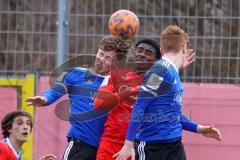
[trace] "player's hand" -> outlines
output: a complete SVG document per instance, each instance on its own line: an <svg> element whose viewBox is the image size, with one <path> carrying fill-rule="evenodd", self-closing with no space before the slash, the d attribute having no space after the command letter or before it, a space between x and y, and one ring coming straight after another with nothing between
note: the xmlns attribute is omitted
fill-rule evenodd
<svg viewBox="0 0 240 160"><path fill-rule="evenodd" d="M131 157L131 160L135 160L135 154L134 147L134 143L131 141L126 140L124 145L120 151L114 155L113 154L113 158L115 158L115 160L128 160L129 157Z"/></svg>
<svg viewBox="0 0 240 160"><path fill-rule="evenodd" d="M58 158L56 156L52 154L47 154L49 155L46 155L40 158L39 160L56 160Z"/></svg>
<svg viewBox="0 0 240 160"><path fill-rule="evenodd" d="M206 137L211 138L213 138L217 140L217 141L221 141L221 136L220 132L217 128L213 127L213 125L210 126L198 125L197 132L201 134Z"/></svg>
<svg viewBox="0 0 240 160"><path fill-rule="evenodd" d="M46 98L42 96L33 96L35 97L30 97L26 99L26 102L28 102L27 106L32 106L30 105L39 106L44 106L47 102Z"/></svg>
<svg viewBox="0 0 240 160"><path fill-rule="evenodd" d="M187 68L188 66L194 62L196 58L195 57L196 55L194 51L192 50L194 49L187 49L187 51L185 55L184 60L183 69Z"/></svg>

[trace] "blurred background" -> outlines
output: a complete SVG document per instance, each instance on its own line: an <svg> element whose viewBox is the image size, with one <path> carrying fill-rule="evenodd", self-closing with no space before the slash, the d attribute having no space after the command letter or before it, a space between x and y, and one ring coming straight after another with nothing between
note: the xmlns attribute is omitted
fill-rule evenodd
<svg viewBox="0 0 240 160"><path fill-rule="evenodd" d="M5 0L0 0L0 99L2 104L0 108L0 120L8 112L18 109L29 111L35 117L35 129L31 138L24 151L25 160L38 159L42 154L52 153L57 155L60 160L66 146L66 135L68 128L68 122L61 121L55 116L54 109L58 102L46 108L39 108L27 107L24 101L27 96L42 94L49 86L48 78L52 71L60 64L69 59L84 54L96 55L99 39L108 33L108 21L111 14L120 9L127 9L132 11L139 17L140 27L134 42L146 37L155 39L159 42L159 35L164 28L171 24L180 25L190 36L190 47L194 49L197 55L196 62L185 71L181 71L181 77L184 83L185 92L184 99L184 112L193 119L203 124L213 124L221 130L223 138L222 143L207 139L197 134L184 132L184 142L187 155L189 160L211 159L222 160L236 160L240 159L240 86L240 1L233 0L118 0Z"/></svg>

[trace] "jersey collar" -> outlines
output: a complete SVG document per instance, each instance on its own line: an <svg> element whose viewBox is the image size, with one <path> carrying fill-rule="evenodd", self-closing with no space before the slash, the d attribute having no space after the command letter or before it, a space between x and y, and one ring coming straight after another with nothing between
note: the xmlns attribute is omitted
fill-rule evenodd
<svg viewBox="0 0 240 160"><path fill-rule="evenodd" d="M21 148L19 152L18 152L15 150L10 142L9 138L6 138L5 141L11 149L16 157L19 159L21 159L22 150Z"/></svg>
<svg viewBox="0 0 240 160"><path fill-rule="evenodd" d="M168 58L163 56L162 59L170 63L174 68L177 72L179 72L175 64Z"/></svg>

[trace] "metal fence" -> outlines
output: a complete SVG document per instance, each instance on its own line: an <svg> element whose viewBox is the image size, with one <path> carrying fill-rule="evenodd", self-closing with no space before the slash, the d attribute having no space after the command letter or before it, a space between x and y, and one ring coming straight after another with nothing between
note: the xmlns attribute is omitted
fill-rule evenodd
<svg viewBox="0 0 240 160"><path fill-rule="evenodd" d="M140 29L134 41L139 40L144 37L154 38L159 41L159 36L162 30L168 25L175 24L186 30L190 36L191 40L190 45L197 52L197 61L186 71L181 74L183 81L188 82L233 83L240 83L240 1L234 0L154 0L69 0L69 34L68 32L69 43L68 54L69 58L82 54L95 54L98 42L103 35L108 34L108 20L111 14L119 9L129 9L136 13L140 21ZM39 72L42 74L48 74L55 68L56 60L57 26L56 26L58 0L0 0L0 72L7 74L10 73L18 73Z"/></svg>

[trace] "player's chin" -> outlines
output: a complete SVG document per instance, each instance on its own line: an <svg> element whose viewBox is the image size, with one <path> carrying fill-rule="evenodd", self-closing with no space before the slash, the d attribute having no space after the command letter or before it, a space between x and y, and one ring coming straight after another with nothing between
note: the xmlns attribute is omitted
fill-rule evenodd
<svg viewBox="0 0 240 160"><path fill-rule="evenodd" d="M96 65L95 70L97 74L102 74L103 72L102 66L97 66Z"/></svg>
<svg viewBox="0 0 240 160"><path fill-rule="evenodd" d="M98 71L100 71L102 67L102 65L98 63L98 64L95 65L95 69Z"/></svg>
<svg viewBox="0 0 240 160"><path fill-rule="evenodd" d="M29 137L22 137L18 139L20 140L19 141L23 142L24 143L28 141Z"/></svg>
<svg viewBox="0 0 240 160"><path fill-rule="evenodd" d="M138 61L140 62L136 62L136 68L142 70L149 69L149 64L142 62Z"/></svg>
<svg viewBox="0 0 240 160"><path fill-rule="evenodd" d="M29 138L29 134L22 134L19 138L19 140L23 142L27 142Z"/></svg>

